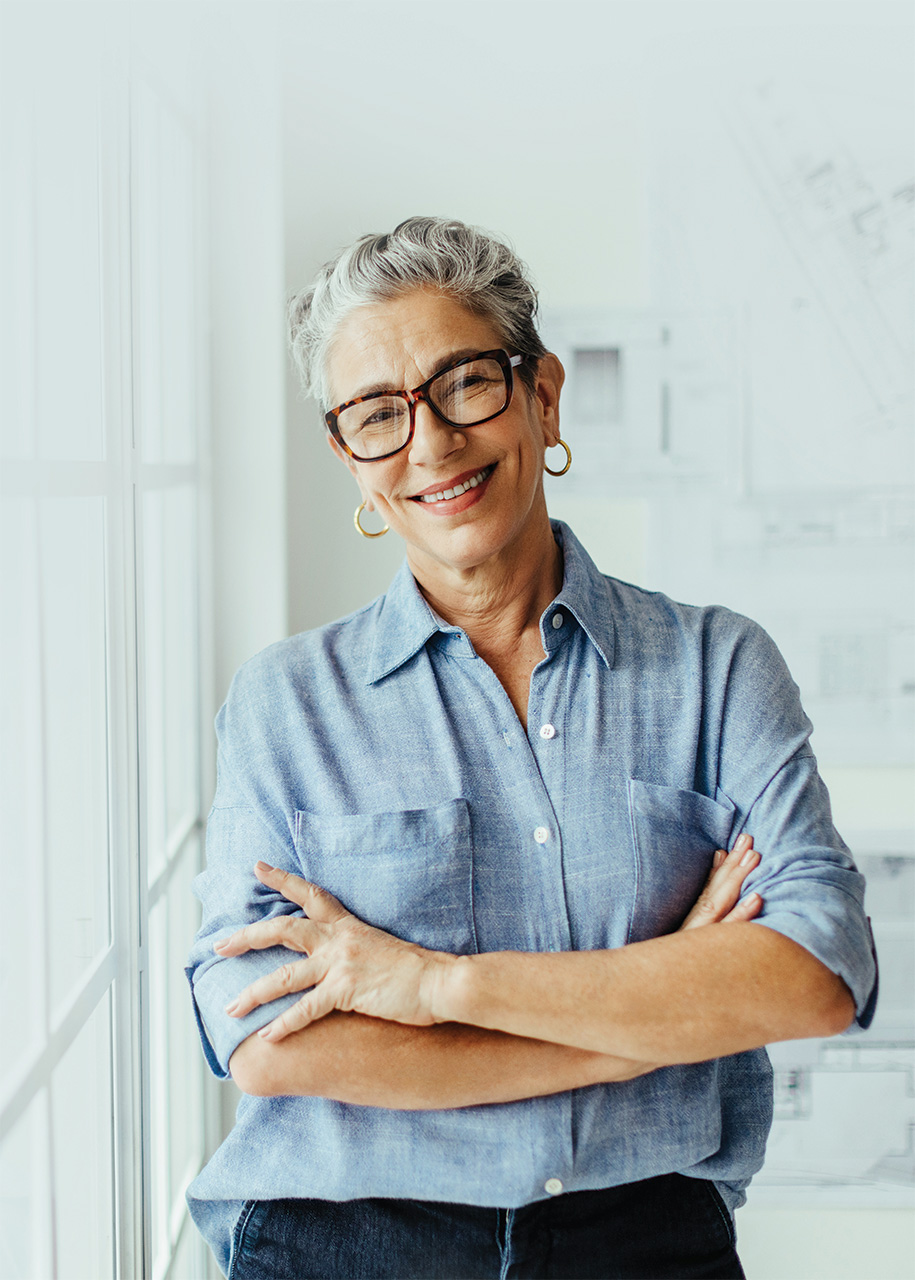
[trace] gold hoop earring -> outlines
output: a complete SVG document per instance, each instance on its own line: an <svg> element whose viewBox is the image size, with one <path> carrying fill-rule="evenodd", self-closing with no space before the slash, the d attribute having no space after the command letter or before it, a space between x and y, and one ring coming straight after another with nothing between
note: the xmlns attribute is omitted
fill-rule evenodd
<svg viewBox="0 0 915 1280"><path fill-rule="evenodd" d="M370 539L381 537L389 531L389 526L385 525L383 529L377 532L372 533L367 531L361 526L360 517L366 506L366 502L362 502L356 510L354 517L354 522L356 530L365 538Z"/></svg>
<svg viewBox="0 0 915 1280"><path fill-rule="evenodd" d="M569 470L572 460L572 456L571 451L567 443L560 438L556 444L564 449L566 456L566 461L564 466L559 470L554 470L548 467L544 461L543 468L550 476L562 476Z"/></svg>

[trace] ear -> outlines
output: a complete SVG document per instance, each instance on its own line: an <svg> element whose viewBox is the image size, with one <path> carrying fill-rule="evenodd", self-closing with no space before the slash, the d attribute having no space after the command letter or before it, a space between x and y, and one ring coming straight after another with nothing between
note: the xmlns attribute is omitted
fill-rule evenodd
<svg viewBox="0 0 915 1280"><path fill-rule="evenodd" d="M538 368L534 396L540 409L545 445L549 447L557 444L560 436L559 421L559 399L565 376L564 368L556 355L548 352L541 358Z"/></svg>

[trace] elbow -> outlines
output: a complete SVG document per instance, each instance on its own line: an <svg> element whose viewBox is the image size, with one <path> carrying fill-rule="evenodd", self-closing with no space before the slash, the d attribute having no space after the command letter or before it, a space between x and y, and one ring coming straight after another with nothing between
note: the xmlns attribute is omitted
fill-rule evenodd
<svg viewBox="0 0 915 1280"><path fill-rule="evenodd" d="M777 947L783 951L782 970L785 982L780 994L781 1007L787 1018L777 1039L795 1039L833 1036L846 1030L855 1018L856 1008L854 997L843 979L802 945L781 935L775 935Z"/></svg>
<svg viewBox="0 0 915 1280"><path fill-rule="evenodd" d="M836 1035L847 1030L854 1020L856 1012L855 1000L845 982L838 975L830 974L833 981L829 984L830 988L823 1001L820 1015L822 1022L822 1029L812 1034L826 1037Z"/></svg>
<svg viewBox="0 0 915 1280"><path fill-rule="evenodd" d="M255 1097L308 1096L332 1096L328 1091L328 1071L320 1053L303 1051L302 1038L310 1028L303 1032L298 1032L278 1042L267 1042L254 1033L237 1047L229 1060L229 1072L237 1087L246 1094Z"/></svg>
<svg viewBox="0 0 915 1280"><path fill-rule="evenodd" d="M243 1093L257 1097L278 1096L284 1091L278 1087L276 1054L270 1051L274 1048L254 1034L240 1044L231 1057L229 1063L229 1072L234 1082Z"/></svg>
<svg viewBox="0 0 915 1280"><path fill-rule="evenodd" d="M817 971L813 975L805 993L800 993L796 1011L799 1016L795 1031L786 1038L797 1038L830 1037L846 1030L855 1019L856 1009L854 998L842 978L818 963Z"/></svg>

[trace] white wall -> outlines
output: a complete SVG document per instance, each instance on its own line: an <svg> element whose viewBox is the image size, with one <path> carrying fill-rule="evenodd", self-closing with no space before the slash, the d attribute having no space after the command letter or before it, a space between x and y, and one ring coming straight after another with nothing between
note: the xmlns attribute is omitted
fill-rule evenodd
<svg viewBox="0 0 915 1280"><path fill-rule="evenodd" d="M277 48L267 6L262 14L248 6L228 5L200 13L202 43L209 68L210 158L211 404L213 427L215 696L220 703L236 668L248 657L285 634L287 541L283 475L285 464L285 382L281 130Z"/></svg>

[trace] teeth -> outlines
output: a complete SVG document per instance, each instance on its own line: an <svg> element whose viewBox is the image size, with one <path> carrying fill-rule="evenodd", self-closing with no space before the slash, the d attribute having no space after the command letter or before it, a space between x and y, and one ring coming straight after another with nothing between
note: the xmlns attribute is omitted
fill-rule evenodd
<svg viewBox="0 0 915 1280"><path fill-rule="evenodd" d="M420 500L427 503L434 503L460 496L471 488L475 488L485 480L492 471L492 467L485 467L466 482L440 492L421 496Z"/></svg>

